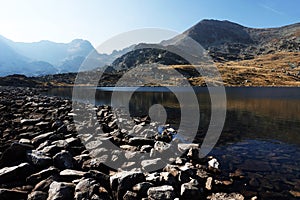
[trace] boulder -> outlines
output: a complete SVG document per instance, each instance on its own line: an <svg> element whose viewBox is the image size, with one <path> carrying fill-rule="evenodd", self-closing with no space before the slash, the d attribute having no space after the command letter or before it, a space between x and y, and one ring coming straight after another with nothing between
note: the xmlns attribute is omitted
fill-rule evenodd
<svg viewBox="0 0 300 200"><path fill-rule="evenodd" d="M167 163L163 162L161 158L155 158L157 159L142 160L141 163L142 168L146 171L150 171L148 172L154 171L158 169L159 169L163 168L166 164Z"/></svg>
<svg viewBox="0 0 300 200"><path fill-rule="evenodd" d="M198 188L199 186L199 185L197 181L198 180L192 179L190 182L182 184L181 187L180 193L181 199L197 200L203 198L204 200L203 191Z"/></svg>
<svg viewBox="0 0 300 200"><path fill-rule="evenodd" d="M199 144L191 143L179 143L178 146L178 150L183 153L188 150L192 148L197 149L199 148Z"/></svg>
<svg viewBox="0 0 300 200"><path fill-rule="evenodd" d="M74 167L74 161L72 155L67 151L61 151L61 152L56 154L53 158L54 166L60 169L73 169Z"/></svg>
<svg viewBox="0 0 300 200"><path fill-rule="evenodd" d="M101 184L101 186L102 186L108 189L109 187L110 189L110 176L106 174L96 170L91 170L84 176L87 178L92 178Z"/></svg>
<svg viewBox="0 0 300 200"><path fill-rule="evenodd" d="M74 198L74 184L70 183L60 182L57 182L55 181L51 183L48 193L48 197L47 200L69 200Z"/></svg>
<svg viewBox="0 0 300 200"><path fill-rule="evenodd" d="M43 152L34 150L30 151L28 151L27 154L27 158L28 162L34 165L35 166L40 167L44 167L51 166L52 164L52 158L48 156L46 156Z"/></svg>
<svg viewBox="0 0 300 200"><path fill-rule="evenodd" d="M27 163L21 163L20 165L11 167L5 167L1 169L0 170L0 184L15 181L20 181L25 180L26 177L30 174L32 170L31 166Z"/></svg>
<svg viewBox="0 0 300 200"><path fill-rule="evenodd" d="M21 138L19 141L20 144L25 144L30 145L31 144L31 140L25 138Z"/></svg>
<svg viewBox="0 0 300 200"><path fill-rule="evenodd" d="M127 191L124 195L122 199L125 200L139 200L138 196L137 198L137 193L131 191Z"/></svg>
<svg viewBox="0 0 300 200"><path fill-rule="evenodd" d="M26 192L12 189L7 189L1 188L0 191L0 199L3 200L26 200L27 198L27 194Z"/></svg>
<svg viewBox="0 0 300 200"><path fill-rule="evenodd" d="M76 170L66 169L62 171L58 174L64 179L71 180L79 179L86 175L87 172L80 171Z"/></svg>
<svg viewBox="0 0 300 200"><path fill-rule="evenodd" d="M156 199L163 200L173 200L175 198L175 194L174 189L172 186L168 185L162 185L164 186L154 187L149 188L147 193L148 195L148 199L151 200L158 200Z"/></svg>
<svg viewBox="0 0 300 200"><path fill-rule="evenodd" d="M23 119L20 121L21 125L34 125L41 121L41 118L36 118L34 119Z"/></svg>
<svg viewBox="0 0 300 200"><path fill-rule="evenodd" d="M49 133L45 133L37 136L32 139L32 143L35 145L38 145L44 142L48 139L50 139L48 138L56 133L54 132L47 132Z"/></svg>
<svg viewBox="0 0 300 200"><path fill-rule="evenodd" d="M48 194L44 192L40 191L35 191L31 193L28 195L28 196L27 200L47 200Z"/></svg>
<svg viewBox="0 0 300 200"><path fill-rule="evenodd" d="M170 148L171 145L162 141L159 141L155 142L154 146L154 150L159 151L157 152L162 152Z"/></svg>
<svg viewBox="0 0 300 200"><path fill-rule="evenodd" d="M77 200L87 200L91 199L93 195L96 191L97 188L99 188L99 184L94 180L89 178L88 179L84 179L80 180L77 184L75 188L75 194L74 199Z"/></svg>
<svg viewBox="0 0 300 200"><path fill-rule="evenodd" d="M138 183L146 181L145 180L145 175L141 172L120 172L110 177L110 182L111 188L116 199L121 200L126 192L127 191L131 189L132 189L132 187Z"/></svg>
<svg viewBox="0 0 300 200"><path fill-rule="evenodd" d="M155 186L152 183L148 182L141 182L143 183L139 183L134 186L133 187L133 191L136 192L139 198L143 198L147 197L147 192L149 188Z"/></svg>
<svg viewBox="0 0 300 200"><path fill-rule="evenodd" d="M3 153L0 159L0 168L6 166L12 166L18 164L25 161L26 159L26 153L28 150L32 150L34 147L31 145L19 143L12 143Z"/></svg>
<svg viewBox="0 0 300 200"><path fill-rule="evenodd" d="M36 184L44 179L45 179L52 175L58 175L59 172L57 168L50 166L52 167L50 167L39 172L31 175L28 177L27 177L26 181L30 184Z"/></svg>
<svg viewBox="0 0 300 200"><path fill-rule="evenodd" d="M49 193L48 192L48 191L52 182L57 178L55 178L51 176L51 177L48 178L43 180L36 184L32 191L41 191Z"/></svg>

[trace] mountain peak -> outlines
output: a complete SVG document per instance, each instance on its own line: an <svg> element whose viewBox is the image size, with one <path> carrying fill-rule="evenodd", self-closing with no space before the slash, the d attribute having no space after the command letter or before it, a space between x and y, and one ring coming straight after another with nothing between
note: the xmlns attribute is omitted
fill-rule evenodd
<svg viewBox="0 0 300 200"><path fill-rule="evenodd" d="M87 44L91 44L88 40L80 39L75 39L70 42L72 44L76 43L77 45L78 43L81 44L86 43Z"/></svg>
<svg viewBox="0 0 300 200"><path fill-rule="evenodd" d="M228 43L239 43L248 44L253 43L253 41L248 33L245 29L247 28L243 26L236 23L225 20L225 21L214 20L210 20L206 19L201 21L183 33L183 35L189 36L190 37L200 43L205 49L209 46L217 46L221 44Z"/></svg>
<svg viewBox="0 0 300 200"><path fill-rule="evenodd" d="M204 19L202 20L195 25L196 26L201 24L204 25L229 25L243 27L243 26L237 23L229 21L230 20L224 20L208 19Z"/></svg>

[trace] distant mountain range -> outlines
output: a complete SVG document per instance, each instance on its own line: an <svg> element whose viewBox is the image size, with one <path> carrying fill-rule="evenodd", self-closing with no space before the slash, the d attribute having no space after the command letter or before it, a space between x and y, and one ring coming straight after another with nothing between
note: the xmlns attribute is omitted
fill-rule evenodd
<svg viewBox="0 0 300 200"><path fill-rule="evenodd" d="M134 47L130 47L120 51L114 51L110 54L99 54L88 40L76 39L68 43L57 43L45 40L43 41L30 43L18 42L14 42L0 35L0 76L4 76L14 74L23 74L29 76L33 76L72 72L77 72L85 58L89 55L89 59L94 59L97 65L86 66L91 69L104 66L109 64L118 57L131 50Z"/></svg>
<svg viewBox="0 0 300 200"><path fill-rule="evenodd" d="M120 51L115 51L111 54L99 54L88 40L76 39L68 43L57 43L49 41L43 41L30 43L14 42L4 37L0 36L0 76L4 76L14 74L23 74L29 76L36 76L40 75L73 72L77 72L84 59L89 55L93 61L86 69L92 69L111 64L116 70L125 69L141 64L150 63L158 63L167 65L178 64L186 64L186 61L179 56L155 47L155 45L144 44L137 44ZM288 52L300 52L300 23L277 28L269 28L263 29L249 28L229 21L207 20L202 20L197 24L176 37L156 45L174 47L182 45L188 36L202 45L213 59L218 62L244 60L255 58L257 55L266 54L270 54L281 51Z"/></svg>
<svg viewBox="0 0 300 200"><path fill-rule="evenodd" d="M203 20L181 34L171 39L156 45L146 44L141 44L136 46L136 50L130 52L124 55L113 62L113 65L118 69L126 69L126 68L142 64L157 63L168 65L183 64L187 64L187 61L161 49L159 46L164 46L168 49L185 45L186 38L191 38L199 43L207 51L214 61L222 62L229 61L235 61L252 59L259 55L266 54L270 54L283 51L284 52L300 52L300 23L290 25L277 28L266 28L262 29L254 28L249 28L229 21L209 20ZM140 47L142 45L142 50Z"/></svg>

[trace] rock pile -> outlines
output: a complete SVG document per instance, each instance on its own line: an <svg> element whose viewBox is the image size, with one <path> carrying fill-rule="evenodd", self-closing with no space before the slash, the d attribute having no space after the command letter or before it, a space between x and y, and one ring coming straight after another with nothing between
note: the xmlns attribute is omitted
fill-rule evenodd
<svg viewBox="0 0 300 200"><path fill-rule="evenodd" d="M127 200L144 199L244 199L242 195L235 192L236 184L240 184L239 177L231 178L227 175L222 173L215 158L199 158L198 144L185 144L175 140L176 131L171 128L166 127L157 132L158 124L150 121L149 117L137 118L129 122L120 123L123 117L113 113L112 107L106 106L91 107L83 104L80 105L86 109L91 109L96 113L95 122L91 120L82 121L75 126L74 117L79 115L73 108L70 100L40 95L36 89L16 88L10 88L0 90L0 179L0 199L27 199L32 200L87 199L123 199ZM114 144L118 149L111 149L105 143ZM165 155L174 155L167 158L162 156L168 151L175 153ZM92 129L96 121L100 128Z"/></svg>

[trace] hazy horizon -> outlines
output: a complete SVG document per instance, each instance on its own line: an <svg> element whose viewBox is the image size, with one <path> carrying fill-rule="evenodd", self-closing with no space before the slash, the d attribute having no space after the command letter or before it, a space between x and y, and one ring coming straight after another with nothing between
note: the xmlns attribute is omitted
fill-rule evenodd
<svg viewBox="0 0 300 200"><path fill-rule="evenodd" d="M75 0L76 1L68 0L63 1L55 0L47 0L43 1L33 0L24 1L12 0L2 2L0 8L0 25L1 23L0 35L16 42L37 42L43 40L47 40L59 43L68 43L75 39L82 39L90 41L95 48L102 43L112 37L121 33L137 29L146 28L157 28L173 30L180 33L204 19L228 20L248 27L257 28L261 28L278 27L299 22L300 16L298 9L300 6L300 2L291 0L286 1L274 0L256 0L249 2L236 0L222 1L213 0L208 2L193 0L189 1L177 0L161 0L143 1L133 0L129 1L121 0L117 2L91 0L86 2Z"/></svg>

